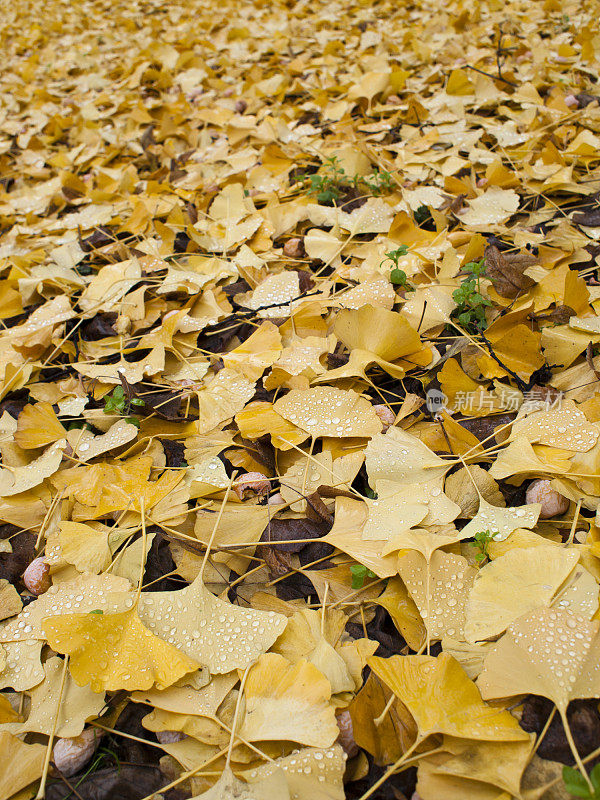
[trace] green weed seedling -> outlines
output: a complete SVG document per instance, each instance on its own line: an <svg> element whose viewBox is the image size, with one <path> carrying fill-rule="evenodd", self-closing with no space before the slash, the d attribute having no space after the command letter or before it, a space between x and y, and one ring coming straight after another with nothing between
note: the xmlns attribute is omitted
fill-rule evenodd
<svg viewBox="0 0 600 800"><path fill-rule="evenodd" d="M480 284L480 279L486 276L484 258L479 261L466 263L462 271L468 274L460 286L454 290L452 296L458 305L453 314L464 327L471 333L476 333L486 328L485 309L492 305L491 300L482 294Z"/></svg>
<svg viewBox="0 0 600 800"><path fill-rule="evenodd" d="M472 546L478 548L478 553L475 555L475 559L478 563L481 566L489 556L488 548L490 543L494 540L494 535L488 530L476 533L474 537L475 541Z"/></svg>
<svg viewBox="0 0 600 800"><path fill-rule="evenodd" d="M386 258L380 263L380 267L384 265L389 260L393 265L390 275L390 280L392 284L397 285L408 291L414 291L414 287L408 283L407 276L404 270L400 269L398 265L401 257L407 254L409 248L405 245L401 245L396 250L390 251L385 254Z"/></svg>
<svg viewBox="0 0 600 800"><path fill-rule="evenodd" d="M322 204L333 203L337 204L343 195L352 189L363 193L377 196L393 190L394 181L390 172L377 170L369 176L349 176L340 164L338 158L333 156L323 160L323 170L319 173L307 174L301 173L298 177L299 182L309 180L308 193L317 195L317 201Z"/></svg>
<svg viewBox="0 0 600 800"><path fill-rule="evenodd" d="M352 576L352 589L359 589L363 587L366 578L377 578L376 574L365 566L361 564L355 564L350 567L350 571Z"/></svg>
<svg viewBox="0 0 600 800"><path fill-rule="evenodd" d="M105 405L103 410L105 414L117 414L124 417L126 421L139 427L140 421L138 417L133 416L129 416L131 406L144 406L144 401L139 398L134 398L128 399L122 386L116 386L112 392L104 398Z"/></svg>

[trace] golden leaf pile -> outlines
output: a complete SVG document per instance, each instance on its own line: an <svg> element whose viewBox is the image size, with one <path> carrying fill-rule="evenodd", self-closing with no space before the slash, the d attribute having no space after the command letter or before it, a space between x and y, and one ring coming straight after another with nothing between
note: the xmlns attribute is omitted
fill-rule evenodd
<svg viewBox="0 0 600 800"><path fill-rule="evenodd" d="M148 799L178 788L194 799L359 800L380 796L425 800L543 800L563 791L559 760L575 764L585 784L600 748L577 722L581 707L598 722L600 535L600 94L597 88L600 48L597 8L577 0L424 3L298 2L31 1L4 13L0 146L0 798L97 796L95 771L114 773L140 798L140 768Z"/></svg>

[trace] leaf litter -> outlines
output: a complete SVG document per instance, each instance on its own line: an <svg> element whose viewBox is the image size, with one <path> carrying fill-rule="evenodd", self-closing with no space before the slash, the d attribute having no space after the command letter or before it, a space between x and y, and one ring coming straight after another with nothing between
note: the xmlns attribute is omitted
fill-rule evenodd
<svg viewBox="0 0 600 800"><path fill-rule="evenodd" d="M598 677L600 352L600 97L596 90L600 37L595 9L576 0L431 4L213 3L33 3L5 12L0 197L0 798L201 798L496 800L600 796L600 726Z"/></svg>

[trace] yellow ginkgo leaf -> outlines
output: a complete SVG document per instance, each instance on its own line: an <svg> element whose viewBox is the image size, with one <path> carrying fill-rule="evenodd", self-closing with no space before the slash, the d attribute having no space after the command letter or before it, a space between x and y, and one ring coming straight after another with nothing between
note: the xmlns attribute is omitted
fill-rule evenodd
<svg viewBox="0 0 600 800"><path fill-rule="evenodd" d="M20 716L14 709L6 696L0 694L0 724L11 723L17 722L19 725ZM6 730L4 727L2 730Z"/></svg>
<svg viewBox="0 0 600 800"><path fill-rule="evenodd" d="M370 484L374 487L376 481L384 479L402 484L417 484L436 479L445 474L453 464L440 458L416 437L398 427L392 427L384 434L379 433L373 436L366 449L366 466Z"/></svg>
<svg viewBox="0 0 600 800"><path fill-rule="evenodd" d="M204 585L200 574L193 583L179 591L142 593L139 606L140 620L157 636L173 645L196 662L209 668L211 673L220 674L229 672L236 668L243 669L254 662L262 653L266 652L284 630L287 620L284 616L271 611L265 612L234 605L213 595Z"/></svg>
<svg viewBox="0 0 600 800"><path fill-rule="evenodd" d="M392 690L410 711L418 727L420 740L434 733L441 733L460 738L491 741L516 741L529 739L528 733L521 729L516 719L507 710L489 706L483 701L477 687L467 676L456 660L442 652L437 658L430 656L393 656L389 658L372 657L367 663L373 670ZM436 697L436 703L431 702L432 697Z"/></svg>
<svg viewBox="0 0 600 800"><path fill-rule="evenodd" d="M530 737L529 741L505 742L469 741L444 736L443 748L448 755L443 760L433 757L420 760L417 787L423 800L442 797L446 800L461 800L465 798L482 800L486 797L492 798L515 797L521 796L520 787L522 775L529 762L534 742L534 737ZM507 795L498 795L501 790Z"/></svg>
<svg viewBox="0 0 600 800"><path fill-rule="evenodd" d="M328 748L303 748L289 756L281 757L259 767L243 771L242 775L252 787L280 769L284 774L292 800L344 800L345 795L343 781L346 763L346 755L339 744ZM266 800L280 800L280 795L270 795Z"/></svg>
<svg viewBox="0 0 600 800"><path fill-rule="evenodd" d="M464 557L436 550L429 561L421 553L412 551L398 559L398 571L418 609L431 639L441 639L445 636L462 638L465 622L465 607L477 570L469 565Z"/></svg>
<svg viewBox="0 0 600 800"><path fill-rule="evenodd" d="M88 466L78 466L64 470L54 477L53 483L57 489L64 490L64 495L74 499L87 506L98 507L107 513L113 510L121 510L130 506L133 498L139 498L149 477L152 466L152 458L148 456L138 456L122 462L103 462Z"/></svg>
<svg viewBox="0 0 600 800"><path fill-rule="evenodd" d="M576 551L552 546L529 548L516 548L488 563L479 571L468 600L466 615L465 638L470 643L497 637L517 618L538 607L550 605L556 594L578 562L579 556ZM598 593L596 586L595 593L596 605Z"/></svg>
<svg viewBox="0 0 600 800"><path fill-rule="evenodd" d="M255 381L261 377L266 368L272 366L279 357L282 349L281 336L277 327L271 322L265 321L254 332L251 336L235 349L222 356L225 367L242 375L250 381Z"/></svg>
<svg viewBox="0 0 600 800"><path fill-rule="evenodd" d="M355 349L366 351L373 354L386 361L395 361L401 357L422 350L422 344L419 336L404 317L398 313L370 305L364 305L357 310L344 309L337 315L334 327L334 333L343 344L351 351Z"/></svg>
<svg viewBox="0 0 600 800"><path fill-rule="evenodd" d="M475 516L461 531L461 538L472 537L478 532L487 531L492 535L494 540L501 541L507 538L511 533L519 528L533 528L537 522L541 509L541 505L536 503L515 507L501 508L490 505L485 499L480 498L479 510Z"/></svg>
<svg viewBox="0 0 600 800"><path fill-rule="evenodd" d="M512 189L502 189L496 186L492 186L481 195L471 200L467 201L469 208L459 216L461 220L470 230L495 230L499 224L507 221L511 215L517 211L519 204L519 195Z"/></svg>
<svg viewBox="0 0 600 800"><path fill-rule="evenodd" d="M271 275L264 280L252 291L237 298L245 307L259 311L259 316L265 318L279 318L289 316L298 303L296 299L300 296L299 279L299 272L289 270Z"/></svg>
<svg viewBox="0 0 600 800"><path fill-rule="evenodd" d="M412 650L417 651L421 648L426 639L426 629L418 609L402 580L396 577L388 581L385 591L373 602L385 608L390 615L395 626L405 639Z"/></svg>
<svg viewBox="0 0 600 800"><path fill-rule="evenodd" d="M380 577L390 577L396 573L396 557L391 555L382 556L382 547L385 540L366 540L362 538L362 530L367 521L368 511L365 503L344 497L337 497L335 504L335 522L330 532L321 540L334 546L346 553Z"/></svg>
<svg viewBox="0 0 600 800"><path fill-rule="evenodd" d="M12 722L2 726L2 730L7 730L11 733L18 734L33 732L50 735L56 718L56 735L62 737L77 737L83 730L86 721L97 716L105 705L104 695L95 693L87 686L79 687L68 673L65 678L64 687L62 684L63 660L57 657L52 657L43 664L45 679L30 691L31 707L27 720L23 723Z"/></svg>
<svg viewBox="0 0 600 800"><path fill-rule="evenodd" d="M40 744L27 744L8 732L0 732L0 751L2 755L0 762L0 800L7 800L42 776L47 746Z"/></svg>
<svg viewBox="0 0 600 800"><path fill-rule="evenodd" d="M454 657L460 664L466 673L472 680L476 680L483 668L484 661L490 650L494 647L495 643L491 642L482 642L474 644L467 643L464 639L459 639L448 636L444 636L441 643L443 651Z"/></svg>
<svg viewBox="0 0 600 800"><path fill-rule="evenodd" d="M572 400L563 399L559 408L542 411L535 411L515 420L512 427L511 440L523 435L530 443L536 443L566 450L585 452L591 449L596 442L600 433L600 428L597 424L588 422L585 415Z"/></svg>
<svg viewBox="0 0 600 800"><path fill-rule="evenodd" d="M130 423L125 420L119 420L111 426L107 432L101 435L95 435L85 429L73 429L66 434L66 438L80 462L86 462L107 452L127 444L137 437L139 431L136 425Z"/></svg>
<svg viewBox="0 0 600 800"><path fill-rule="evenodd" d="M305 509L307 503L301 498L313 493L321 486L329 486L348 491L351 484L361 468L364 458L361 452L350 453L334 460L331 451L324 451L314 456L304 456L300 453L294 454L287 470L280 475L281 493L284 501L293 504L289 507L294 511L301 511Z"/></svg>
<svg viewBox="0 0 600 800"><path fill-rule="evenodd" d="M274 408L277 413L314 437L325 436L330 437L370 437L380 432L382 427L381 421L368 401L352 390L344 390L331 387L321 387L304 390L292 390L285 396L276 401Z"/></svg>
<svg viewBox="0 0 600 800"><path fill-rule="evenodd" d="M448 358L438 374L441 389L448 399L450 406L454 409L470 416L486 416L493 412L502 410L502 405L496 397L464 372L455 358Z"/></svg>
<svg viewBox="0 0 600 800"><path fill-rule="evenodd" d="M19 416L17 431L15 435L15 441L18 446L24 449L33 449L46 446L66 437L67 431L58 419L50 403L46 402L39 402L34 405L26 405Z"/></svg>
<svg viewBox="0 0 600 800"><path fill-rule="evenodd" d="M489 472L474 464L467 469L463 467L447 477L445 483L445 493L453 501L458 504L461 510L459 516L468 518L475 515L479 507L479 495L483 496L486 501L497 507L505 506L505 500L495 480L491 477Z"/></svg>
<svg viewBox="0 0 600 800"><path fill-rule="evenodd" d="M73 368L82 375L95 380L99 380L106 384L119 385L122 377L130 384L136 384L143 380L145 375L151 376L157 374L164 368L165 356L164 347L160 346L153 349L142 360L133 362L127 361L123 358L118 362L107 364L101 364L93 362L79 362L73 364Z"/></svg>
<svg viewBox="0 0 600 800"><path fill-rule="evenodd" d="M252 785L237 779L229 767L226 767L218 781L208 790L200 795L196 795L189 800L229 800L233 798L237 800L276 800L291 800L286 777L282 770L276 769L264 776L259 778Z"/></svg>
<svg viewBox="0 0 600 800"><path fill-rule="evenodd" d="M391 310L396 300L396 295L393 286L388 279L379 273L373 273L358 285L345 291L339 298L340 305L344 308L357 310L366 304L383 308L387 310Z"/></svg>
<svg viewBox="0 0 600 800"><path fill-rule="evenodd" d="M85 614L66 614L48 618L41 624L48 642L55 651L70 655L69 668L76 683L81 686L90 683L93 692L98 692L125 689L130 691L147 689L154 685L161 689L169 686L187 673L196 670L199 664L155 635L142 624L135 607L118 614L89 613Z"/></svg>
<svg viewBox="0 0 600 800"><path fill-rule="evenodd" d="M143 727L155 733L165 731L176 731L191 737L203 743L214 745L222 748L227 746L230 736L224 729L220 717L224 714L199 716L186 713L175 713L160 709L153 709L151 713L147 714L142 720Z"/></svg>
<svg viewBox="0 0 600 800"><path fill-rule="evenodd" d="M278 654L271 653L261 656L249 672L245 687L245 715L240 731L241 736L250 741L291 741L315 747L330 747L339 735L333 707L329 704L331 689L329 682L315 666L303 660L294 665Z"/></svg>
<svg viewBox="0 0 600 800"><path fill-rule="evenodd" d="M0 671L0 689L9 688L15 691L25 691L39 684L44 678L44 673L41 661L41 653L44 642L39 640L26 639L22 641L5 642L1 644L0 660L2 664Z"/></svg>
<svg viewBox="0 0 600 800"><path fill-rule="evenodd" d="M363 539L368 540L390 540L400 529L413 527L422 521L428 514L428 505L409 500L405 486L386 481L377 481L376 491L378 495L377 499L365 499L368 509L368 518L362 533Z"/></svg>
<svg viewBox="0 0 600 800"><path fill-rule="evenodd" d="M452 526L446 526L439 532L422 528L409 529L396 534L388 542L384 543L382 551L385 555L401 550L415 550L422 554L426 560L430 560L434 552L440 548L453 544L464 538L463 533Z"/></svg>
<svg viewBox="0 0 600 800"><path fill-rule="evenodd" d="M283 450L289 450L295 445L299 445L308 438L308 433L293 424L275 411L272 404L264 401L250 402L244 409L235 415L235 420L242 436L248 439L257 439L264 435L269 434L274 447Z"/></svg>
<svg viewBox="0 0 600 800"><path fill-rule="evenodd" d="M517 619L486 658L478 683L482 696L486 699L510 698L518 695L533 694L548 698L555 704L560 715L574 757L581 772L586 774L571 735L567 717L567 708L571 699L600 698L600 682L598 664L600 660L600 622L591 621L567 611L539 608Z"/></svg>
<svg viewBox="0 0 600 800"><path fill-rule="evenodd" d="M50 446L41 456L30 463L23 466L13 467L6 466L0 470L0 498L19 494L39 485L42 481L55 473L58 469L62 460L66 440L62 439Z"/></svg>
<svg viewBox="0 0 600 800"><path fill-rule="evenodd" d="M27 606L13 619L0 628L0 642L22 642L35 639L46 639L42 627L42 621L50 616L76 612L87 613L94 610L100 610L108 614L126 610L133 604L129 581L107 574L100 576L85 573L74 580L52 585L48 590Z"/></svg>
<svg viewBox="0 0 600 800"><path fill-rule="evenodd" d="M308 230L304 238L304 246L308 255L312 258L318 259L327 264L336 257L341 251L344 243L331 233L317 228L313 228Z"/></svg>
<svg viewBox="0 0 600 800"><path fill-rule="evenodd" d="M95 530L89 526L82 523L63 521L59 523L59 539L62 558L69 563L74 565L79 572L89 572L97 574L103 571L111 561L111 550L108 544L108 531Z"/></svg>
<svg viewBox="0 0 600 800"><path fill-rule="evenodd" d="M264 378L263 384L268 391L281 386L289 388L299 388L303 385L307 386L314 378L326 372L326 368L321 363L321 358L329 351L331 344L327 337L310 336L305 338L293 339L289 345L285 347L280 356L274 364L271 373Z"/></svg>
<svg viewBox="0 0 600 800"><path fill-rule="evenodd" d="M511 476L518 476L520 481L526 476L546 477L569 472L569 460L573 454L563 450L537 446L533 447L525 436L518 436L499 452L489 471L489 475L496 480L501 480Z"/></svg>
<svg viewBox="0 0 600 800"><path fill-rule="evenodd" d="M14 586L5 579L0 579L0 620L9 618L17 614L22 610L23 604L20 596Z"/></svg>
<svg viewBox="0 0 600 800"><path fill-rule="evenodd" d="M354 738L357 744L371 754L377 764L382 765L394 762L414 743L417 733L415 721L404 704L394 696L390 689L375 673L371 672L363 686L349 706L349 711L352 721Z"/></svg>
<svg viewBox="0 0 600 800"><path fill-rule="evenodd" d="M131 699L135 702L143 703L156 709L160 709L174 713L201 716L214 717L220 705L238 681L237 671L228 674L211 676L207 685L197 689L186 686L176 685L160 690L154 688L147 691L132 692Z"/></svg>
<svg viewBox="0 0 600 800"><path fill-rule="evenodd" d="M232 418L242 410L255 393L255 382L230 368L224 368L215 376L206 382L206 387L201 389L196 393L199 407L199 417L197 425L198 433L207 433L226 420Z"/></svg>

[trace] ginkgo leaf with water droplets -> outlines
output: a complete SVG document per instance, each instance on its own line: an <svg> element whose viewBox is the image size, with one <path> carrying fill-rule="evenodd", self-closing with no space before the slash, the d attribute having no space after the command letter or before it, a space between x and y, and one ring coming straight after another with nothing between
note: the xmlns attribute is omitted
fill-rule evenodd
<svg viewBox="0 0 600 800"><path fill-rule="evenodd" d="M559 407L555 409L535 411L514 421L511 432L511 440L523 435L530 443L536 443L560 449L584 452L588 451L595 445L600 431L600 427L594 423L590 423L581 409L571 400L563 399Z"/></svg>
<svg viewBox="0 0 600 800"><path fill-rule="evenodd" d="M516 719L507 710L489 706L483 701L477 687L467 676L456 660L442 652L438 657L413 655L407 656L393 656L389 658L373 657L367 663L407 707L417 723L421 740L434 733L441 733L461 738L494 741L516 741L528 739L528 734L520 728Z"/></svg>
<svg viewBox="0 0 600 800"><path fill-rule="evenodd" d="M58 469L63 457L63 453L67 440L61 439L51 446L38 458L26 465L15 467L6 466L0 469L0 498L19 494L39 485L42 481L55 473Z"/></svg>
<svg viewBox="0 0 600 800"><path fill-rule="evenodd" d="M292 800L345 800L343 780L346 764L346 756L340 745L335 745L329 748L304 748L288 756L281 757L259 767L243 771L242 776L253 786L278 770L282 770L285 776ZM280 800L279 796L273 797L268 800Z"/></svg>
<svg viewBox="0 0 600 800"><path fill-rule="evenodd" d="M578 552L558 547L541 546L530 548L515 548L485 565L479 572L468 600L466 614L465 637L471 643L496 637L505 631L509 624L519 617L538 607L550 605L556 593L573 570L579 559ZM598 593L596 586L596 601Z"/></svg>
<svg viewBox="0 0 600 800"><path fill-rule="evenodd" d="M15 734L34 732L50 735L56 718L56 736L65 737L78 736L83 730L86 721L99 715L105 703L103 694L94 693L88 686L78 686L68 673L61 692L63 664L63 660L57 657L52 657L43 664L45 679L30 691L31 707L27 720L21 723L17 722L8 723L0 728Z"/></svg>
<svg viewBox="0 0 600 800"><path fill-rule="evenodd" d="M503 189L497 186L492 186L479 196L467 201L469 208L460 215L460 220L471 230L482 230L496 230L499 224L507 221L511 215L517 211L519 204L519 195L512 189Z"/></svg>
<svg viewBox="0 0 600 800"><path fill-rule="evenodd" d="M272 611L267 612L243 608L216 597L203 584L201 575L194 582L182 590L176 591L142 593L139 606L140 619L152 632L216 674L227 673L234 669L244 669L270 648L286 626L287 618Z"/></svg>
<svg viewBox="0 0 600 800"><path fill-rule="evenodd" d="M41 661L41 652L45 642L35 639L26 639L22 641L4 642L1 646L4 663L0 672L0 689L9 688L15 691L25 691L39 684L44 678L44 673Z"/></svg>
<svg viewBox="0 0 600 800"><path fill-rule="evenodd" d="M423 483L443 476L452 466L452 462L445 461L438 456L416 437L398 427L391 427L386 433L373 436L366 449L366 466L370 484L373 488L376 482L381 479L405 484Z"/></svg>
<svg viewBox="0 0 600 800"><path fill-rule="evenodd" d="M154 685L162 689L172 684L184 675L197 669L199 664L155 635L143 625L135 607L128 611L117 614L66 614L45 619L42 625L49 644L56 652L70 654L69 668L76 683L81 686L90 683L92 690L96 692L125 689L130 691L147 689Z"/></svg>
<svg viewBox="0 0 600 800"><path fill-rule="evenodd" d="M291 741L316 747L330 747L339 735L333 707L329 704L331 689L329 682L315 666L302 659L293 665L283 657L275 653L262 655L249 672L245 687L245 714L239 734L248 741Z"/></svg>
<svg viewBox="0 0 600 800"><path fill-rule="evenodd" d="M535 503L522 506L502 508L490 505L485 499L481 498L478 512L473 518L461 531L461 538L474 537L476 533L489 531L495 541L504 541L511 533L519 528L533 528L537 522L541 509L541 504Z"/></svg>
<svg viewBox="0 0 600 800"><path fill-rule="evenodd" d="M378 481L377 486L378 498L374 499L367 498L365 501L368 508L368 518L362 533L364 540L376 540L391 539L400 529L413 527L422 521L428 514L428 505L409 500L406 494L405 487L389 482Z"/></svg>
<svg viewBox="0 0 600 800"><path fill-rule="evenodd" d="M251 785L237 779L229 767L226 767L218 781L208 790L200 795L196 795L189 800L241 800L291 800L286 778L282 770L277 769L261 778Z"/></svg>
<svg viewBox="0 0 600 800"><path fill-rule="evenodd" d="M421 553L412 551L398 559L398 571L418 609L432 639L440 639L445 636L462 638L465 622L465 607L477 570L469 565L464 557L436 550L429 561Z"/></svg>
<svg viewBox="0 0 600 800"><path fill-rule="evenodd" d="M222 422L233 417L242 410L255 393L255 382L230 368L224 368L196 393L198 404L198 414L197 431L201 434L212 430Z"/></svg>
<svg viewBox="0 0 600 800"><path fill-rule="evenodd" d="M600 697L600 623L585 619L568 611L538 608L523 616L514 622L487 657L478 684L483 696L487 699L507 698L522 694L536 694L550 699L562 714L566 714L568 703L574 699Z"/></svg>
<svg viewBox="0 0 600 800"><path fill-rule="evenodd" d="M107 574L99 576L84 573L76 579L51 586L47 591L23 609L18 616L0 628L0 642L16 642L37 639L45 639L42 624L43 620L53 616L80 612L101 611L105 613L114 613L131 607L134 601L129 582L125 579Z"/></svg>
<svg viewBox="0 0 600 800"><path fill-rule="evenodd" d="M299 280L299 272L288 270L267 277L253 290L245 295L241 295L237 299L243 306L258 311L258 316L264 318L277 318L289 316L298 301L292 302L300 295Z"/></svg>
<svg viewBox="0 0 600 800"><path fill-rule="evenodd" d="M314 437L324 436L331 437L369 437L381 431L382 425L379 418L368 401L352 390L344 390L331 387L320 387L306 390L292 390L285 396L276 401L274 408L277 413Z"/></svg>
<svg viewBox="0 0 600 800"><path fill-rule="evenodd" d="M80 462L86 462L105 453L129 443L136 438L139 432L137 426L124 420L117 420L105 434L95 435L85 429L74 429L68 432L66 437L74 453Z"/></svg>
<svg viewBox="0 0 600 800"><path fill-rule="evenodd" d="M539 608L515 620L487 657L478 684L483 697L492 700L526 694L539 695L553 701L558 711L574 758L581 772L585 771L570 730L566 711L571 700L600 697L600 622L591 621L567 611Z"/></svg>

